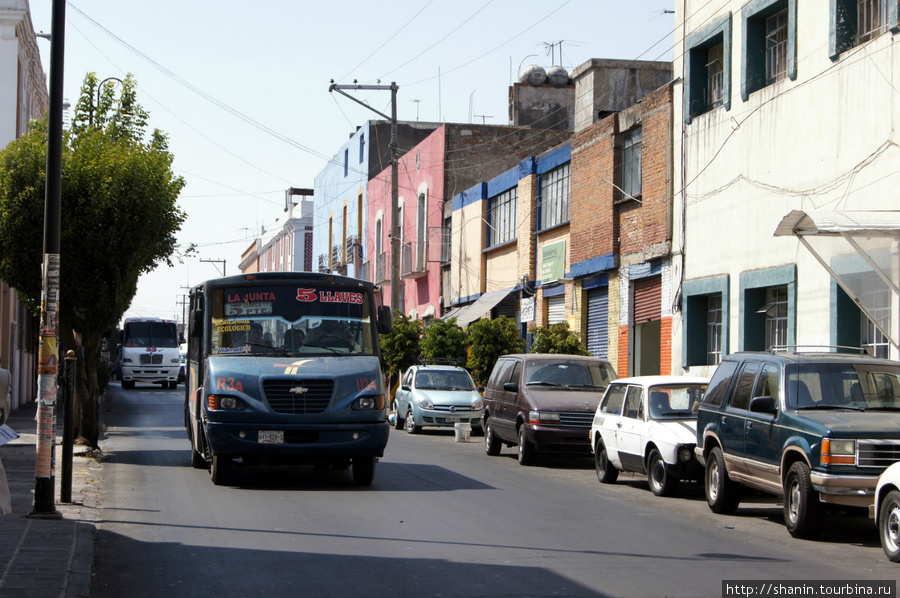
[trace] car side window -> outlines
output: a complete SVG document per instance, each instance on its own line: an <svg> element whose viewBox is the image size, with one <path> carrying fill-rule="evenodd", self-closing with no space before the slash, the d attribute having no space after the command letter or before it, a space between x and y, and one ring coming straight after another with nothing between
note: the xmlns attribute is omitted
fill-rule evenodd
<svg viewBox="0 0 900 598"><path fill-rule="evenodd" d="M408 369L405 375L401 384L407 386L411 385L412 381L412 369Z"/></svg>
<svg viewBox="0 0 900 598"><path fill-rule="evenodd" d="M509 374L509 368L511 364L511 360L505 359L501 359L496 364L488 383L488 387L497 390L502 390L503 384L506 380L505 376Z"/></svg>
<svg viewBox="0 0 900 598"><path fill-rule="evenodd" d="M600 408L601 413L605 413L621 415L624 401L627 389L627 386L621 385L615 385L610 387Z"/></svg>
<svg viewBox="0 0 900 598"><path fill-rule="evenodd" d="M744 364L739 375L733 398L729 405L733 408L744 410L749 409L749 404L754 386L753 385L761 365L759 362L749 361Z"/></svg>
<svg viewBox="0 0 900 598"><path fill-rule="evenodd" d="M771 397L777 400L779 395L779 377L778 375L779 369L775 366L771 364L766 364L763 367L755 387L752 397Z"/></svg>
<svg viewBox="0 0 900 598"><path fill-rule="evenodd" d="M640 386L630 386L627 391L625 405L625 416L631 418L642 418L643 414L642 404L643 390Z"/></svg>
<svg viewBox="0 0 900 598"><path fill-rule="evenodd" d="M737 362L731 361L723 361L716 369L701 403L705 405L718 407L722 405L734 373L737 367Z"/></svg>
<svg viewBox="0 0 900 598"><path fill-rule="evenodd" d="M510 376L507 382L511 382L518 383L520 376L522 365L520 361L515 361L515 364L513 368Z"/></svg>

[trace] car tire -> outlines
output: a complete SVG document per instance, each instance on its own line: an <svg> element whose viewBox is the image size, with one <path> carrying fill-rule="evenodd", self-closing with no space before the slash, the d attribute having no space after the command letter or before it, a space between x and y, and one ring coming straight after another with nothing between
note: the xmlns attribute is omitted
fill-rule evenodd
<svg viewBox="0 0 900 598"><path fill-rule="evenodd" d="M823 528L825 519L825 509L811 483L809 467L803 462L798 461L792 464L787 473L784 484L784 515L785 523L791 536L802 539L811 539L817 537Z"/></svg>
<svg viewBox="0 0 900 598"><path fill-rule="evenodd" d="M534 464L536 460L536 450L535 445L528 440L525 435L525 428L523 424L519 429L517 450L519 464L525 466L529 466Z"/></svg>
<svg viewBox="0 0 900 598"><path fill-rule="evenodd" d="M233 461L231 455L213 454L212 461L210 468L210 472L213 483L218 486L230 484L233 472Z"/></svg>
<svg viewBox="0 0 900 598"><path fill-rule="evenodd" d="M374 474L376 458L373 456L363 456L359 457L354 457L352 461L352 475L355 484L359 486L367 486L371 485L374 479Z"/></svg>
<svg viewBox="0 0 900 598"><path fill-rule="evenodd" d="M672 496L676 493L679 486L680 480L670 474L667 463L663 459L658 449L653 449L648 457L647 466L647 473L649 486L654 495L664 497L668 497Z"/></svg>
<svg viewBox="0 0 900 598"><path fill-rule="evenodd" d="M892 490L884 497L879 508L878 528L882 547L889 561L894 562L900 562L900 491Z"/></svg>
<svg viewBox="0 0 900 598"><path fill-rule="evenodd" d="M485 418L483 426L484 434L484 441L485 453L489 456L496 456L500 454L501 448L501 441L494 433L492 424L489 418Z"/></svg>
<svg viewBox="0 0 900 598"><path fill-rule="evenodd" d="M135 388L135 381L122 381L121 385L123 389L129 390Z"/></svg>
<svg viewBox="0 0 900 598"><path fill-rule="evenodd" d="M192 447L191 452L191 464L194 469L207 469L209 465L202 454Z"/></svg>
<svg viewBox="0 0 900 598"><path fill-rule="evenodd" d="M596 445L594 454L595 460L595 468L599 482L605 484L611 484L615 483L618 477L619 471L609 460L607 451L604 444L599 439Z"/></svg>
<svg viewBox="0 0 900 598"><path fill-rule="evenodd" d="M740 486L728 477L722 449L716 446L710 453L707 459L705 478L705 492L708 505L713 512L719 514L733 514L737 509L740 503Z"/></svg>
<svg viewBox="0 0 900 598"><path fill-rule="evenodd" d="M416 425L414 417L411 408L407 413L405 420L405 428L408 434L416 434L420 432L421 426Z"/></svg>
<svg viewBox="0 0 900 598"><path fill-rule="evenodd" d="M397 410L395 415L394 428L397 430L403 430L406 420L400 416L399 410Z"/></svg>

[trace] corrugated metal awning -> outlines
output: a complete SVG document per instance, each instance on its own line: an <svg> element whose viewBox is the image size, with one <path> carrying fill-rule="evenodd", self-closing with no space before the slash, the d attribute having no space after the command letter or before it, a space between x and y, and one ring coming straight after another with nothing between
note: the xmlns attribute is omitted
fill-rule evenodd
<svg viewBox="0 0 900 598"><path fill-rule="evenodd" d="M486 292L483 294L473 303L463 307L454 315L447 314L441 319L449 319L449 317L455 317L459 326L464 327L488 314L492 309L517 288L512 286L511 288Z"/></svg>

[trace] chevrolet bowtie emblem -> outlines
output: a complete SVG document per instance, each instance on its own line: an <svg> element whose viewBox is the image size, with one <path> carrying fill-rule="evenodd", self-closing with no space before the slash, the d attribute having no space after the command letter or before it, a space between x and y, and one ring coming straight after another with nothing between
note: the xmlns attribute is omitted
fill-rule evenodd
<svg viewBox="0 0 900 598"><path fill-rule="evenodd" d="M290 388L289 392L296 394L302 394L306 393L309 389L305 387L299 386L295 387Z"/></svg>

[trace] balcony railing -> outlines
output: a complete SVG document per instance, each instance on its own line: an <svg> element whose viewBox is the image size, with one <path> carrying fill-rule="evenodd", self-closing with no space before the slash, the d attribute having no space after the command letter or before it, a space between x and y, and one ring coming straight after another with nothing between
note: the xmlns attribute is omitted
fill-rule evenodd
<svg viewBox="0 0 900 598"><path fill-rule="evenodd" d="M410 242L403 244L401 258L401 276L404 278L419 278L427 275L426 264L425 243Z"/></svg>

